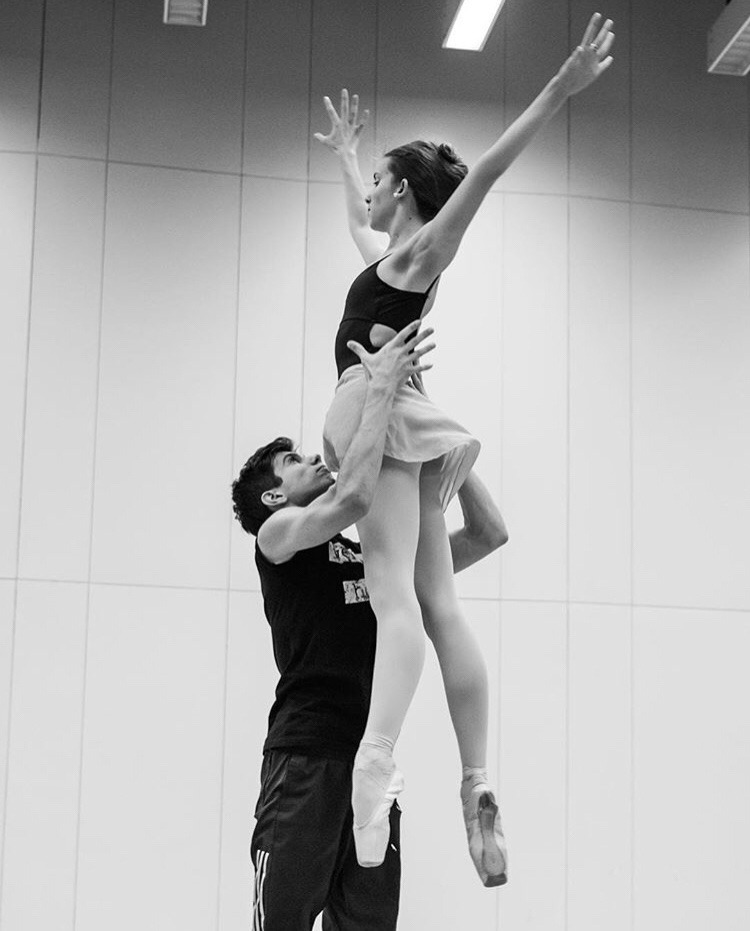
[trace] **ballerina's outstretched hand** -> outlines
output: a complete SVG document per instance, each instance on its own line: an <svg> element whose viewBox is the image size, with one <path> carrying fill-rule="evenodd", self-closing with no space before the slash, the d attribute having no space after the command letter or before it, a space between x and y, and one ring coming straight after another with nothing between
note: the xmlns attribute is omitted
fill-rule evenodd
<svg viewBox="0 0 750 931"><path fill-rule="evenodd" d="M608 19L601 25L601 14L595 13L590 19L580 44L572 53L558 72L558 79L563 85L568 96L574 95L592 83L609 67L613 60L612 56L608 54L615 37L612 31L613 20Z"/></svg>
<svg viewBox="0 0 750 931"><path fill-rule="evenodd" d="M360 136L367 122L369 115L369 110L364 110L360 120L359 115L359 96L355 94L349 99L348 89L342 89L340 113L336 111L329 97L324 97L324 103L328 114L331 120L331 128L328 134L318 132L314 134L314 138L338 154L344 150L354 153L358 145Z"/></svg>
<svg viewBox="0 0 750 931"><path fill-rule="evenodd" d="M338 156L344 182L347 211L347 220L350 232L366 264L371 263L382 256L385 246L382 236L370 229L366 200L367 192L359 168L357 151L361 135L368 121L369 111L364 109L360 118L359 107L359 97L355 94L350 97L347 89L342 89L340 111L336 111L329 97L323 97L325 107L331 122L329 133L315 132L314 138Z"/></svg>

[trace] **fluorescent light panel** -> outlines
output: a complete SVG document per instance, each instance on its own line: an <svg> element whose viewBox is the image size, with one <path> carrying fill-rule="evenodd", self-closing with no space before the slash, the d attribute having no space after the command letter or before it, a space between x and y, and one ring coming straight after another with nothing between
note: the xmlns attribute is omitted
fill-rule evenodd
<svg viewBox="0 0 750 931"><path fill-rule="evenodd" d="M750 0L731 0L725 7L708 33L708 72L720 74L742 76L750 73Z"/></svg>
<svg viewBox="0 0 750 931"><path fill-rule="evenodd" d="M163 23L171 25L205 26L206 22L208 0L164 0L164 10Z"/></svg>
<svg viewBox="0 0 750 931"><path fill-rule="evenodd" d="M462 0L443 44L445 48L472 50L482 50L495 22L503 4L504 0Z"/></svg>

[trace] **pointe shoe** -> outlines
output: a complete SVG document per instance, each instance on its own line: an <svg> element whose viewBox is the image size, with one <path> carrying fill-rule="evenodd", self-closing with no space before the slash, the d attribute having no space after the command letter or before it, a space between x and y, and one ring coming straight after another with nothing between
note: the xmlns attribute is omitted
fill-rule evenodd
<svg viewBox="0 0 750 931"><path fill-rule="evenodd" d="M403 776L396 768L391 757L366 760L355 759L352 777L353 834L357 859L360 866L368 868L380 866L384 860L390 836L390 811L393 803L403 789Z"/></svg>
<svg viewBox="0 0 750 931"><path fill-rule="evenodd" d="M494 794L486 784L480 784L466 792L462 789L463 811L470 854L484 887L494 887L507 883L507 851L500 817Z"/></svg>

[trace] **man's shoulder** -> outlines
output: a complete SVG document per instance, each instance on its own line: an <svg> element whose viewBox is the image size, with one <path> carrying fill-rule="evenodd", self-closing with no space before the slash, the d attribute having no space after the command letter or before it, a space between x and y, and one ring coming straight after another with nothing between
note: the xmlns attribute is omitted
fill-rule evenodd
<svg viewBox="0 0 750 931"><path fill-rule="evenodd" d="M295 549L288 546L289 527L302 516L307 509L303 506L291 505L271 515L260 527L255 543L256 552L268 563L272 565L282 565L289 562L302 553L310 553L317 550L321 547L327 547L331 541L325 540L306 548ZM330 539L335 540L338 534Z"/></svg>

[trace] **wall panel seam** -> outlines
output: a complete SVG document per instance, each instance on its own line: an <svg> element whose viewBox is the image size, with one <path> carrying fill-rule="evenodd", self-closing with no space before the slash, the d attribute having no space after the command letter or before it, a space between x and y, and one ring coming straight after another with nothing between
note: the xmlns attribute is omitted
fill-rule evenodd
<svg viewBox="0 0 750 931"><path fill-rule="evenodd" d="M275 181L289 183L326 185L344 187L341 181L331 179L287 176L241 171L236 172L156 163L104 158L48 151L38 153L39 158L67 159L92 162L99 162L135 168L150 168L158 170ZM533 191L508 188L491 190L487 196L518 195L534 198L552 198L581 201L609 203L669 210L676 210L739 217L750 217L750 213L743 209L734 210L725 208L695 205L631 198L622 198L573 192L565 193L541 190ZM0 149L1 155L37 155L34 150Z"/></svg>
<svg viewBox="0 0 750 931"><path fill-rule="evenodd" d="M73 904L72 929L76 928L78 916L78 899L80 855L81 816L83 793L83 776L90 625L91 610L96 481L102 346L107 224L107 208L109 181L111 125L115 30L115 0L110 3L111 14L110 33L107 122L103 182L102 232L99 293L99 311L97 343L95 396L93 423L90 508L89 513L89 544L83 640L84 650L82 669L81 708L79 723L79 742L78 797L74 847Z"/></svg>
<svg viewBox="0 0 750 931"><path fill-rule="evenodd" d="M565 487L565 647L565 702L563 727L564 741L564 777L563 830L564 834L563 851L564 862L563 905L563 928L567 931L570 921L570 792L572 763L570 739L571 689L571 560L570 556L571 542L571 362L572 335L571 330L571 204L570 192L571 184L572 110L570 98L566 103L566 256L565 270L566 278L566 339L565 348L566 360L565 462L566 466ZM568 47L572 42L572 2L567 0Z"/></svg>
<svg viewBox="0 0 750 931"><path fill-rule="evenodd" d="M634 188L633 165L634 144L633 135L633 0L628 1L628 11L631 39L628 45L628 190L630 203L628 209L628 391L629 450L630 540L629 555L630 559L629 574L631 607L629 614L629 627L630 649L629 657L630 717L630 838L630 865L629 888L630 911L629 920L631 931L635 929L635 712L635 653L634 638L635 566L634 540L635 498L634 445L633 296L633 196Z"/></svg>
<svg viewBox="0 0 750 931"><path fill-rule="evenodd" d="M506 354L505 326L506 316L506 295L505 276L502 274L499 289L501 307L499 333L500 339L500 412L499 425L501 432L501 442L499 462L499 489L500 501L504 501L504 478L505 444L502 439L505 432ZM497 694L499 734L497 744L498 773L502 780L503 740L502 716L503 712L503 690L502 661L505 639L503 601L503 595L505 579L504 560L499 561L499 616L498 655L496 671L498 682ZM508 30L507 13L503 20L501 78L502 132L507 128L507 94ZM501 269L507 268L507 222L506 215L507 199L503 190L497 191L491 190L487 196L500 195L500 245ZM497 931L502 927L502 899L498 897L495 919Z"/></svg>
<svg viewBox="0 0 750 931"><path fill-rule="evenodd" d="M21 407L21 443L19 452L20 470L18 485L18 507L16 529L15 573L10 644L10 670L8 686L8 699L3 797L1 810L2 816L2 835L0 839L0 928L2 920L7 810L11 764L13 692L15 667L15 648L18 607L18 598L22 517L23 484L28 408L28 384L31 334L31 316L36 238L36 220L39 180L39 163L38 148L40 129L42 84L44 57L44 43L47 1L43 0L41 14L39 75L37 93L36 148L31 154L35 155L31 219L31 234L29 272L26 307L26 336L23 391Z"/></svg>
<svg viewBox="0 0 750 931"><path fill-rule="evenodd" d="M622 601L609 601L570 599L555 599L470 595L462 595L460 600L472 602L508 604L554 604L580 606L623 607L646 610L660 610L726 614L746 614L750 617L750 604L746 607L729 607L710 604L696 604L692 605ZM226 586L175 585L130 581L122 582L98 580L90 582L92 587L109 587L204 592L227 592ZM66 579L25 576L12 577L0 576L0 582L15 582L69 585L85 585L89 583L86 579ZM261 588L237 585L231 585L229 591L239 593L259 593Z"/></svg>
<svg viewBox="0 0 750 931"><path fill-rule="evenodd" d="M2 805L0 812L2 816L2 830L0 838L0 927L2 927L2 915L4 900L3 890L4 886L5 845L7 818L8 789L10 773L10 760L12 717L12 703L14 679L14 665L19 581L15 579L13 588L11 636L10 641L10 671L7 692L8 699L7 706L4 785Z"/></svg>
<svg viewBox="0 0 750 931"><path fill-rule="evenodd" d="M38 152L41 132L43 88L44 64L46 37L47 5L47 0L43 0L42 5L41 28L40 51L38 92L37 107L36 144L36 150Z"/></svg>
<svg viewBox="0 0 750 931"><path fill-rule="evenodd" d="M220 756L217 862L216 921L216 931L221 927L221 892L222 886L224 797L225 785L229 652L231 608L232 538L234 515L228 514L228 554L225 593L224 659ZM232 425L230 477L233 476L236 453L238 392L239 338L241 303L242 257L244 207L244 174L240 171L238 189L238 226L237 231L235 325L234 342L234 369L232 407ZM249 52L249 18L246 3L244 9L244 39L241 107L240 166L245 165L245 154L248 56Z"/></svg>
<svg viewBox="0 0 750 931"><path fill-rule="evenodd" d="M305 215L304 226L305 233L304 246L302 311L301 331L302 335L301 369L300 376L300 415L298 435L302 441L303 434L305 411L305 384L307 333L307 318L310 235L311 147L312 115L312 92L314 32L314 10L315 0L309 0L309 27L308 72L308 121L306 139Z"/></svg>

